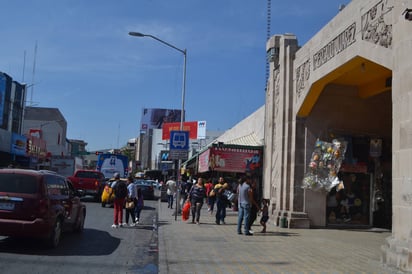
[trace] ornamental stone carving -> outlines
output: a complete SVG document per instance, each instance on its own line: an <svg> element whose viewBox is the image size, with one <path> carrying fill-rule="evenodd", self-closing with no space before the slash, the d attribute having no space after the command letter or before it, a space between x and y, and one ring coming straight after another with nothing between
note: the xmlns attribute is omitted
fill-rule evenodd
<svg viewBox="0 0 412 274"><path fill-rule="evenodd" d="M369 10L369 11L362 15L361 20L362 30L361 28L362 36L362 40L363 40L382 46L386 48L392 48L392 24L388 23L391 19L393 6L388 6L388 1L381 1Z"/></svg>

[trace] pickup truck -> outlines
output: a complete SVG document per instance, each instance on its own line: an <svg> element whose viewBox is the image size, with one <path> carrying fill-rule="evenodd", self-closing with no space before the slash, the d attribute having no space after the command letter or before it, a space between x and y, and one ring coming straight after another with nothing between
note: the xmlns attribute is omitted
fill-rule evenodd
<svg viewBox="0 0 412 274"><path fill-rule="evenodd" d="M99 201L106 183L105 178L102 172L95 170L77 170L73 175L68 177L68 178L72 183L75 189L82 193L84 195L89 195L94 196L96 201Z"/></svg>

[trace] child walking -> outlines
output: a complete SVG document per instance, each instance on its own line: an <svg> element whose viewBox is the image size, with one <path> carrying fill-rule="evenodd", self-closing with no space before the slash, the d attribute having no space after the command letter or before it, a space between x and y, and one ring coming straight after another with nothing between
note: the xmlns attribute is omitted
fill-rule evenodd
<svg viewBox="0 0 412 274"><path fill-rule="evenodd" d="M266 233L266 224L269 218L268 205L269 201L267 199L263 199L262 204L263 205L261 210L262 212L262 216L260 222L260 223L263 227L261 233Z"/></svg>

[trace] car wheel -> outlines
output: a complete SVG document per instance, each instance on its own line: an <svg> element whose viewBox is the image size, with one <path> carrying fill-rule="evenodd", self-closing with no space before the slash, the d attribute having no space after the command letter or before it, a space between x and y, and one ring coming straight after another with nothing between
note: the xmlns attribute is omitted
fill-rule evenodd
<svg viewBox="0 0 412 274"><path fill-rule="evenodd" d="M79 213L79 217L75 227L74 228L74 232L78 233L82 233L84 229L85 218L85 214L84 210L81 210Z"/></svg>
<svg viewBox="0 0 412 274"><path fill-rule="evenodd" d="M52 248L53 248L57 247L60 241L61 234L62 230L62 224L61 220L57 219L55 223L47 241L48 246Z"/></svg>

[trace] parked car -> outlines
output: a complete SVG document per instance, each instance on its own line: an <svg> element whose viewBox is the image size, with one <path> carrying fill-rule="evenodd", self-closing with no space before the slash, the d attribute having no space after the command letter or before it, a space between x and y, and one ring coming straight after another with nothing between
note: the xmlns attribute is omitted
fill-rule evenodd
<svg viewBox="0 0 412 274"><path fill-rule="evenodd" d="M79 232L83 231L86 214L86 206L81 202L79 193L67 178L54 172L44 170L40 171L20 169L11 169L0 169L0 235L5 236L20 237L43 238L49 247L57 247L59 243L62 232L68 230Z"/></svg>
<svg viewBox="0 0 412 274"><path fill-rule="evenodd" d="M136 186L136 187L141 189L142 190L143 198L146 200L155 200L154 187L151 181L147 180L139 179L137 180L135 180L134 183Z"/></svg>
<svg viewBox="0 0 412 274"><path fill-rule="evenodd" d="M106 206L106 204L112 205L114 200L115 196L111 187L111 182L108 181L105 185L103 191L102 190L101 201L101 206L104 207Z"/></svg>
<svg viewBox="0 0 412 274"><path fill-rule="evenodd" d="M154 180L145 180L151 183L155 189L160 189L160 183L158 181Z"/></svg>

